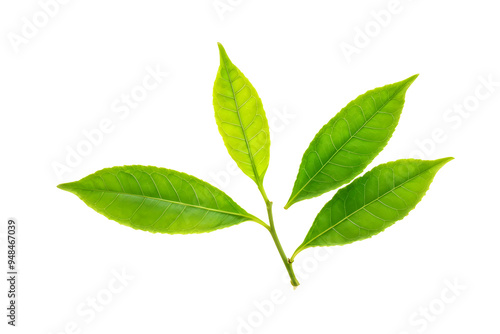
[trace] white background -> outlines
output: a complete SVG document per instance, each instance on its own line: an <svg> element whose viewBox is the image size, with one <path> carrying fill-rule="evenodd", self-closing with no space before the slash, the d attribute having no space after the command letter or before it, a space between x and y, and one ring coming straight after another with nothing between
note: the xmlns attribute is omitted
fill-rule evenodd
<svg viewBox="0 0 500 334"><path fill-rule="evenodd" d="M498 192L499 187L497 154L500 95L500 59L498 7L492 0L460 1L402 0L382 27L372 15L392 8L389 0L339 1L266 1L262 0L182 1L76 1L61 4L48 23L16 46L11 41L22 36L24 26L42 11L36 0L19 0L0 3L0 46L1 174L2 263L6 263L5 223L10 216L19 221L19 326L13 330L5 324L6 282L1 283L2 332L15 333L344 333L499 333L500 298ZM156 165L186 172L219 186L248 211L265 219L265 207L253 182L234 169L214 123L212 103L212 87L219 61L216 41L222 42L232 60L254 84L274 125L270 166L264 182L269 196L274 202L278 233L288 255L301 242L320 208L334 193L297 204L287 211L282 209L290 193L302 154L319 128L352 99L370 89L407 78L416 73L421 74L409 90L400 123L387 147L370 166L419 154L428 160L453 155L456 159L441 169L425 198L409 216L380 235L361 242L316 253L309 248L296 258L296 268L304 267L299 290L293 291L287 282L285 270L269 235L261 226L250 222L209 234L187 236L152 234L124 227L92 211L73 195L55 188L58 183L76 180L105 167L128 164ZM149 67L170 73L127 117L113 111L115 102L141 85ZM81 161L58 177L53 164L64 164L69 150L86 141L83 131L95 130L103 119L110 119L114 125ZM124 270L133 277L119 293L106 291L116 272ZM96 296L109 302L91 319L87 300ZM340 47L349 44L358 52L347 58ZM489 90L480 82L490 77L497 84ZM462 287L456 295L446 289L455 282ZM279 303L269 306L271 294L281 296ZM358 32L370 28L368 39L363 41ZM219 14L213 4L230 6ZM255 303L265 305L264 313ZM463 117L455 111L464 108Z"/></svg>

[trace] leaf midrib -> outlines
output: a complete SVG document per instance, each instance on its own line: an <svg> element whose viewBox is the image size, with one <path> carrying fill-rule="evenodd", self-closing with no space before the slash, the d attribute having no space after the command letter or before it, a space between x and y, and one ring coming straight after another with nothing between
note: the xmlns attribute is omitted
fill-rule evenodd
<svg viewBox="0 0 500 334"><path fill-rule="evenodd" d="M155 200L168 203L195 208L220 213L247 218L250 220L254 220L258 218L253 216L249 216L232 212L205 207L197 205L191 204L160 198L123 192L114 191L97 189L92 189L80 187L74 187L70 189L92 191L101 192L114 194L121 195L125 195L138 197L148 199Z"/></svg>
<svg viewBox="0 0 500 334"><path fill-rule="evenodd" d="M345 145L347 145L362 128L364 128L367 123L372 120L372 118L376 115L398 94L403 90L403 88L399 88L379 109L377 109L369 119L364 122L362 126L360 126L358 130L352 135L350 137L321 167L304 185L288 202L288 203L292 203L295 199L304 189L324 168L337 154L337 153L341 151Z"/></svg>
<svg viewBox="0 0 500 334"><path fill-rule="evenodd" d="M413 177L405 181L396 187L392 188L391 189L375 199L365 204L357 210L346 216L341 220L334 225L331 226L308 242L303 244L295 251L294 256L292 256L292 258L306 248L307 245L343 222L351 216L368 206L372 204L374 202L385 196L389 193L399 188L417 177L421 176L423 173L436 166L437 165L434 165L430 167L419 173Z"/></svg>
<svg viewBox="0 0 500 334"><path fill-rule="evenodd" d="M228 77L228 81L230 85L232 91L233 99L235 103L236 111L245 142L248 152L249 157L254 175L256 180L257 185L261 185L261 182L260 177L257 171L251 148L250 149L250 144L246 135L245 129L243 125L239 111L238 101L237 103L236 95L232 82L225 57L222 54L222 60L224 64L224 68Z"/></svg>

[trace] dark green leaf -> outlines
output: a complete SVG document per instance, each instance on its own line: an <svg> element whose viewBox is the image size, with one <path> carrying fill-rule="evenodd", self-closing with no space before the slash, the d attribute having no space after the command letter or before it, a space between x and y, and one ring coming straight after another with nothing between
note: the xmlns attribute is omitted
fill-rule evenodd
<svg viewBox="0 0 500 334"><path fill-rule="evenodd" d="M304 154L302 160L292 193L285 209L297 202L318 196L346 184L365 169L368 164L379 154L386 145L393 133L398 123L405 99L406 91L418 75L415 75L405 80L369 91L353 100L325 125L317 134Z"/></svg>
<svg viewBox="0 0 500 334"><path fill-rule="evenodd" d="M337 192L333 199L326 204L317 216L305 239L295 252L293 258L302 250L310 247L343 245L368 238L379 233L407 215L417 204L425 194L438 170L453 158L445 158L433 161L425 160L404 159L380 165L376 167Z"/></svg>
<svg viewBox="0 0 500 334"><path fill-rule="evenodd" d="M234 202L228 195L207 183L187 174L163 168L148 166L133 165L120 167L106 168L75 182L62 184L58 188L74 193L90 207L99 213L126 226L155 233L183 234L208 232L238 224L244 221L252 220L265 225L262 221L248 213Z"/></svg>

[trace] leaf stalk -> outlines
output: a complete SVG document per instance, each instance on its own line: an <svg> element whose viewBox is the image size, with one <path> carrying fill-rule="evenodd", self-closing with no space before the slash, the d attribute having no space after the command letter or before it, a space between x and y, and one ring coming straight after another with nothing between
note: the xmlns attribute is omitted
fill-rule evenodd
<svg viewBox="0 0 500 334"><path fill-rule="evenodd" d="M288 259L282 247L280 242L275 228L272 210L272 202L268 198L262 185L259 188L259 189L266 204L267 211L269 219L269 231L271 235L286 269L290 277L292 286L295 288L299 286L300 284L297 279L293 270L292 262Z"/></svg>

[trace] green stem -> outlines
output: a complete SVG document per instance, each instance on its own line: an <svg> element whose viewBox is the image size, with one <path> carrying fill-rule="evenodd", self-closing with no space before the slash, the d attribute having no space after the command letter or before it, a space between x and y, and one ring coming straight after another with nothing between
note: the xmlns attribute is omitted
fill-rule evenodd
<svg viewBox="0 0 500 334"><path fill-rule="evenodd" d="M289 263L293 263L296 256L299 253L303 250L300 246L293 254L289 261L291 262Z"/></svg>
<svg viewBox="0 0 500 334"><path fill-rule="evenodd" d="M273 239L282 260L290 277L292 286L295 288L300 284L295 276L292 265L291 261L287 258L277 235L274 223L273 215L272 210L272 202L268 199L263 186L259 186L259 189L265 201L270 225L269 231Z"/></svg>
<svg viewBox="0 0 500 334"><path fill-rule="evenodd" d="M271 230L269 225L263 221L258 218L259 217L252 216L253 221L263 226L264 227L270 232L270 230Z"/></svg>

